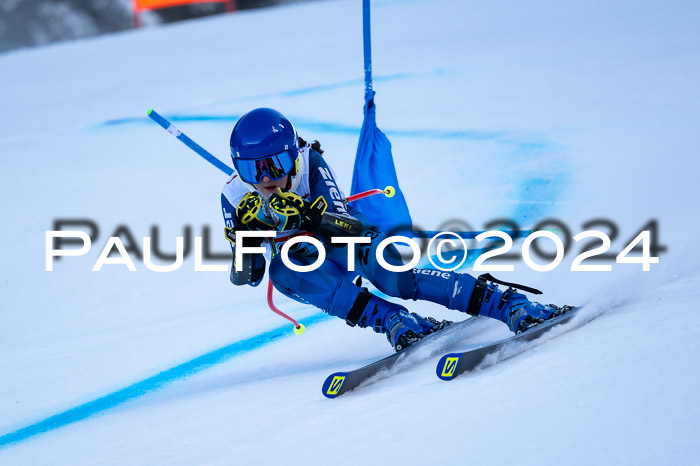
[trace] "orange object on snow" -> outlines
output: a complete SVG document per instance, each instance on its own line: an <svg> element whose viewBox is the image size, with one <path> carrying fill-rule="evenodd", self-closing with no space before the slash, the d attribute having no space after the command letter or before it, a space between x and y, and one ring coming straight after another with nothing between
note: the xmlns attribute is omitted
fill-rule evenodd
<svg viewBox="0 0 700 466"><path fill-rule="evenodd" d="M231 0L133 0L134 10L147 10L171 7L199 3L227 3Z"/></svg>

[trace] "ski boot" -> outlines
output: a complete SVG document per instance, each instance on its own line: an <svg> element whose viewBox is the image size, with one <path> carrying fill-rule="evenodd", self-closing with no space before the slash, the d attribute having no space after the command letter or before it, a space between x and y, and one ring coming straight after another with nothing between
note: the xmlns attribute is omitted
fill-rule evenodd
<svg viewBox="0 0 700 466"><path fill-rule="evenodd" d="M505 291L501 291L495 283L486 284L486 280L479 276L474 289L468 310L470 314L490 317L504 322L512 332L518 334L546 321L570 311L573 306L558 306L551 304L544 305L534 301L530 301L513 286L509 286ZM521 288L534 293L541 294L538 290L517 285Z"/></svg>
<svg viewBox="0 0 700 466"><path fill-rule="evenodd" d="M427 335L433 333L446 327L453 323L450 321L438 321L431 317L425 318L415 313L411 313L404 309L399 309L393 313L389 313L385 319L384 330L388 340L397 353L415 343Z"/></svg>
<svg viewBox="0 0 700 466"><path fill-rule="evenodd" d="M438 321L430 317L425 318L415 313L410 312L402 306L385 300L370 293L367 289L363 288L353 305L346 318L346 323L351 326L372 327L376 333L384 333L395 351L399 352L418 341L428 334L433 333L451 324L451 321Z"/></svg>

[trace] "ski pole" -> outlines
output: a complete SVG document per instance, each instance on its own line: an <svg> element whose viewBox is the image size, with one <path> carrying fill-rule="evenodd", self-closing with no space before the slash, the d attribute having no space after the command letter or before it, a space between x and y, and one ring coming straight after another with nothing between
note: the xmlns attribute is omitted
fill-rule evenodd
<svg viewBox="0 0 700 466"><path fill-rule="evenodd" d="M346 202L350 202L371 196L378 194L384 194L388 198L392 198L395 194L395 188L392 186L387 186L384 190L376 188L363 192L354 195L348 196L345 200Z"/></svg>
<svg viewBox="0 0 700 466"><path fill-rule="evenodd" d="M305 329L304 325L299 323L294 319L290 316L280 310L274 305L272 296L274 287L270 278L268 282L267 298L268 304L271 310L282 317L288 320L294 324L294 334L300 334L304 333Z"/></svg>
<svg viewBox="0 0 700 466"><path fill-rule="evenodd" d="M302 334L305 330L305 326L299 323L293 318L276 307L273 301L273 293L274 287L271 279L268 279L267 300L269 308L275 313L288 320L294 324L294 332L297 334ZM383 194L388 197L392 197L395 193L395 189L391 186L387 186L384 190L378 188L370 190L350 196L345 199L347 202L351 202L355 200L379 194ZM307 236L312 233L306 232L283 238L286 240L296 236Z"/></svg>
<svg viewBox="0 0 700 466"><path fill-rule="evenodd" d="M203 158L220 170L230 176L234 173L234 170L214 156L191 139L176 127L169 121L163 117L154 110L150 109L147 114L151 119Z"/></svg>

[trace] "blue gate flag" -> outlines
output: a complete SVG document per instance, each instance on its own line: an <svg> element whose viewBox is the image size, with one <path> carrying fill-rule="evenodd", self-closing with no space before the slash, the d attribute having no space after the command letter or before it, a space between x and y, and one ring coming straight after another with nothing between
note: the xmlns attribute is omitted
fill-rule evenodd
<svg viewBox="0 0 700 466"><path fill-rule="evenodd" d="M411 236L412 222L407 204L399 185L391 150L391 144L387 137L376 125L376 107L374 103L375 92L372 87L370 8L370 0L363 0L363 34L364 56L365 91L364 119L360 134L354 167L351 189L351 195L372 189L384 189L388 186L393 186L397 193L391 198L380 196L372 196L355 201L353 205L361 211L369 221L376 225L385 233L394 235L399 234Z"/></svg>
<svg viewBox="0 0 700 466"><path fill-rule="evenodd" d="M408 207L403 194L400 189L392 155L390 141L382 131L376 126L376 107L374 103L374 91L370 89L365 94L364 119L360 135L355 161L351 189L351 195L375 188L383 189L389 186L393 186L397 192L391 199L384 196L372 196L354 201L353 205L361 211L367 219L387 234L399 234L411 236L412 222Z"/></svg>

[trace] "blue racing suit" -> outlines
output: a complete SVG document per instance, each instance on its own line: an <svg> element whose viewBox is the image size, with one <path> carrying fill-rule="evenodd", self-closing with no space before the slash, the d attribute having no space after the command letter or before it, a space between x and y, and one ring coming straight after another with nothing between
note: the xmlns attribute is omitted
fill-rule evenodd
<svg viewBox="0 0 700 466"><path fill-rule="evenodd" d="M264 276L265 256L270 260L269 275L274 286L285 295L300 302L312 304L329 314L344 319L352 326L358 324L362 327L377 325L366 316L404 307L375 296L369 301L360 297L364 290L353 282L358 275L370 282L379 290L389 296L405 299L426 300L464 312L468 309L476 280L471 275L428 269L414 269L402 272L393 272L385 269L376 261L376 248L386 235L368 221L360 211L343 202L344 195L337 185L334 174L321 155L307 146L300 151L302 166L296 174L290 190L295 192L306 201L312 201L323 195L328 205L326 213L352 218L361 224L361 236L372 238L370 244L355 244L355 272L348 271L347 245L332 244L329 237L319 232L313 235L325 245L326 258L322 265L315 270L307 272L296 272L287 268L271 245L268 254L254 254L250 276L241 281L232 268L231 281L237 284L258 285ZM251 188L234 175L224 187L221 198L224 219L227 227L235 230L235 208L240 200ZM315 262L319 252L311 243L298 243L289 250L289 259L297 265L308 265ZM392 265L403 265L396 247L391 245L384 250L385 260ZM364 313L365 309L356 310L358 302L366 306L375 306L374 314Z"/></svg>

